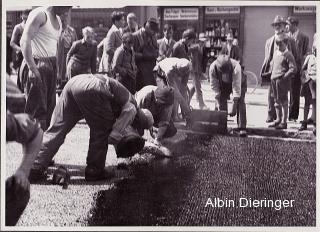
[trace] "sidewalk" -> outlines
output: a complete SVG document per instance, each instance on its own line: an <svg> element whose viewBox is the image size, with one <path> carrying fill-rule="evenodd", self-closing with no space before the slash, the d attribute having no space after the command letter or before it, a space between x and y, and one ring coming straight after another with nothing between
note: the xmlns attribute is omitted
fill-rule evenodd
<svg viewBox="0 0 320 232"><path fill-rule="evenodd" d="M300 106L299 117L297 121L295 122L288 121L288 129L284 130L276 130L272 128L268 128L268 123L265 122L267 117L268 97L268 89L266 85L262 87L257 87L253 92L253 88L248 88L245 100L246 104L247 116L247 126L249 134L253 134L265 136L284 137L306 139L310 140L315 140L315 137L312 132L313 126L308 124L308 130L304 131L297 131L300 126L300 122L303 118L304 98L300 98ZM202 87L203 95L205 103L210 109L210 110L214 110L215 101L214 100L213 93L207 80L202 80ZM236 117L228 117L228 129L230 130L237 127ZM196 109L200 108L199 107L196 98L195 93L191 101L191 106ZM228 100L228 108L230 108L232 104L232 100ZM191 87L193 82L189 81L188 85Z"/></svg>

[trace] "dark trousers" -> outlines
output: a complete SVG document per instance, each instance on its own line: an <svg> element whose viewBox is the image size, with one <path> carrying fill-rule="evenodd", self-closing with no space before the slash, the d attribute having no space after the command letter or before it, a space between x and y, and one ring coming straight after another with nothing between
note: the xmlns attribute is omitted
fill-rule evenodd
<svg viewBox="0 0 320 232"><path fill-rule="evenodd" d="M117 78L118 81L129 90L129 91L133 96L136 92L136 80L133 78L129 76L123 76L119 75Z"/></svg>
<svg viewBox="0 0 320 232"><path fill-rule="evenodd" d="M12 176L6 180L5 193L5 222L6 226L15 226L27 205L29 201L30 195L30 191L26 191L21 189L17 186L15 182L15 178Z"/></svg>
<svg viewBox="0 0 320 232"><path fill-rule="evenodd" d="M246 113L246 107L245 100L246 88L242 88L240 97L238 101L237 112L237 120L238 128L243 129L247 128L246 127L247 122ZM224 111L228 111L228 109L227 102L230 97L230 94L225 94L221 93L219 105L220 105L220 109L218 110Z"/></svg>
<svg viewBox="0 0 320 232"><path fill-rule="evenodd" d="M296 119L298 119L299 114L300 98L301 82L299 74L292 78L291 80L290 97L289 114L289 118Z"/></svg>
<svg viewBox="0 0 320 232"><path fill-rule="evenodd" d="M28 74L29 70L25 61L22 62L21 69L19 73L21 76L21 80L24 81L23 85L25 90L26 98L25 113L29 114L33 117L39 120L40 123L43 130L47 129L50 123L51 118L56 102L56 81L57 77L56 60L55 56L50 58L35 59L36 64L41 76L42 83L37 82L37 84L30 82Z"/></svg>
<svg viewBox="0 0 320 232"><path fill-rule="evenodd" d="M276 113L274 105L275 104L274 97L273 98L271 83L270 83L268 91L268 119L270 119L274 120L278 117L276 117Z"/></svg>
<svg viewBox="0 0 320 232"><path fill-rule="evenodd" d="M69 60L66 70L66 75L68 80L69 80L73 77L81 74L85 74L90 73L90 68L72 59Z"/></svg>
<svg viewBox="0 0 320 232"><path fill-rule="evenodd" d="M90 128L90 136L88 153L87 158L87 165L99 169L103 169L105 166L106 156L108 148L108 138L115 120L110 101L107 101L103 96L98 93L101 91L106 91L98 78L88 76L88 78L94 78L94 82L87 82L83 77L83 81L79 81L75 78L69 80L62 92L58 103L53 114L50 126L46 132L44 133L43 144L39 154L34 164L46 169L59 148L63 143L66 136L80 119L84 118ZM70 154L74 156L78 154Z"/></svg>

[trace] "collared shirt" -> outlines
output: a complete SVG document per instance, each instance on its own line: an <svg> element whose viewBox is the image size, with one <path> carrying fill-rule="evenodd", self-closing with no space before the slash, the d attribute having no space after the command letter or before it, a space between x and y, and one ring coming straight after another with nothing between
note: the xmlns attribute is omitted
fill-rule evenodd
<svg viewBox="0 0 320 232"><path fill-rule="evenodd" d="M121 46L117 48L114 54L113 60L112 63L112 70L116 72L116 73L120 73L120 74L129 70L130 71L135 71L137 68L135 62L134 52L133 49L126 49L122 44Z"/></svg>
<svg viewBox="0 0 320 232"><path fill-rule="evenodd" d="M91 68L91 72L94 73L96 72L96 63L97 51L97 47L96 43L90 44L92 43L88 43L83 39L74 42L67 55L67 63L68 63L70 59L71 59L86 67Z"/></svg>

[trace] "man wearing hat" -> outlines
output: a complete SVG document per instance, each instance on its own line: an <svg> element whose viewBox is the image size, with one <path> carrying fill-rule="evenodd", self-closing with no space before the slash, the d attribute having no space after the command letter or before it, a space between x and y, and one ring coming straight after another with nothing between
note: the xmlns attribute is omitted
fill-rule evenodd
<svg viewBox="0 0 320 232"><path fill-rule="evenodd" d="M147 85L156 85L155 80L153 77L153 68L156 64L156 60L158 56L158 48L157 41L155 36L159 29L158 24L155 18L151 18L147 20L144 26L137 31L133 33L133 40L134 42L133 47L135 54L136 63L138 70L136 82L137 87L136 88L137 91Z"/></svg>
<svg viewBox="0 0 320 232"><path fill-rule="evenodd" d="M147 110L143 110L137 109L136 101L127 89L120 83L114 79L100 74L82 74L71 79L66 85L63 90L58 103L54 111L50 126L44 135L43 144L31 171L30 178L31 181L37 181L46 177L46 171L50 162L60 147L63 143L66 136L76 124L80 120L84 118L90 129L90 136L88 153L87 158L87 166L85 170L85 179L88 181L94 181L108 178L104 169L108 148L108 144L114 144L118 156L123 157L128 157L133 155L144 147L144 140L137 133L134 128L150 129L153 124L152 114Z"/></svg>
<svg viewBox="0 0 320 232"><path fill-rule="evenodd" d="M211 88L215 92L216 106L217 110L227 111L227 101L230 97L231 92L233 95L233 100L232 111L228 114L231 116L235 116L237 113L237 120L240 136L242 137L246 136L246 107L245 102L246 84L246 80L242 78L241 66L240 66L239 62L229 57L227 47L223 47L218 56L216 60L210 65L209 74Z"/></svg>
<svg viewBox="0 0 320 232"><path fill-rule="evenodd" d="M190 72L191 68L191 64L189 60L183 58L181 59L173 57L164 59L160 62L154 67L154 71L159 75L167 79L168 86L173 87L174 93L174 103L173 116L172 114L173 119L177 119L177 107L179 103L183 113L186 121L187 126L192 126L191 110L189 103L187 99L187 82Z"/></svg>
<svg viewBox="0 0 320 232"><path fill-rule="evenodd" d="M277 15L274 20L272 24L271 24L274 29L275 32L273 36L266 40L265 47L265 56L262 67L260 73L261 79L262 77L262 81L269 81L271 76L272 68L273 55L278 49L277 45L275 43L275 37L277 34L284 33L285 29L286 23L283 17L278 15ZM276 118L276 112L274 106L274 98L272 97L271 90L271 85L269 85L268 102L268 116L266 121L267 123L272 122L277 119ZM292 53L295 58L296 61L297 59L297 52L295 43L293 39L289 38L288 39L287 46L288 50Z"/></svg>
<svg viewBox="0 0 320 232"><path fill-rule="evenodd" d="M146 86L139 91L136 96L137 103L139 108L144 108L150 110L153 116L154 120L154 126L153 128L157 131L155 136L154 143L157 145L161 145L161 140L165 138L174 136L176 134L177 130L174 125L171 117L172 113L173 106L174 100L174 92L172 87L167 86L166 78L157 74L156 81L158 86Z"/></svg>
<svg viewBox="0 0 320 232"><path fill-rule="evenodd" d="M288 34L295 42L297 50L297 57L296 61L297 67L297 72L296 76L293 77L291 81L290 98L289 116L289 120L296 120L298 119L299 111L300 97L301 81L301 72L300 72L302 64L308 52L309 40L308 36L301 32L298 27L299 22L298 18L294 17L295 16L291 16L287 18L287 25L289 32Z"/></svg>
<svg viewBox="0 0 320 232"><path fill-rule="evenodd" d="M157 60L158 62L166 58L171 56L173 51L173 47L176 41L172 39L173 31L172 25L166 24L165 24L163 28L163 32L164 36L163 38L158 40L157 42L159 47L159 56Z"/></svg>

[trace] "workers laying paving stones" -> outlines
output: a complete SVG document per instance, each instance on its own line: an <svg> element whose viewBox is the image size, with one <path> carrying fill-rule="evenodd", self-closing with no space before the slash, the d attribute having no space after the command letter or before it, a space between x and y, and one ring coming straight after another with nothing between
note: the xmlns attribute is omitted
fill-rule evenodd
<svg viewBox="0 0 320 232"><path fill-rule="evenodd" d="M11 81L7 75L6 81L7 83L6 89L7 95L7 103L6 122L6 141L15 141L22 144L22 148L23 157L21 163L15 173L6 180L5 191L5 200L6 198L5 207L5 222L6 226L14 226L18 221L29 201L30 195L30 183L28 179L29 173L33 163L40 149L43 133L39 122L33 119L30 115L23 113L19 113L15 114L10 111L12 106L14 106L14 111L21 106L20 101L25 98L15 84ZM15 106L15 102L17 102L18 107ZM23 107L21 107L21 112L23 111Z"/></svg>
<svg viewBox="0 0 320 232"><path fill-rule="evenodd" d="M144 139L140 136L135 128L150 129L153 124L153 117L149 110L143 109L138 109L135 100L128 90L118 81L105 75L99 74L83 74L75 77L68 82L63 90L59 101L54 111L50 126L45 133L41 150L35 161L30 174L30 181L35 182L46 178L46 171L52 159L57 152L59 148L64 142L66 136L76 124L80 120L84 118L90 129L90 136L88 153L87 158L87 165L85 169L85 181L96 181L106 179L112 176L104 170L108 148L108 143L114 145L118 157L129 157L140 151L144 145Z"/></svg>
<svg viewBox="0 0 320 232"><path fill-rule="evenodd" d="M228 54L228 50L224 47L219 53L217 58L210 66L209 73L210 83L211 87L215 94L216 105L216 109L222 111L228 111L227 100L230 99L230 94L233 93L233 99L232 110L228 113L232 117L237 115L237 122L240 136L243 137L247 136L246 129L246 122L247 124L246 114L245 95L247 88L246 78L241 77L245 77L242 73L241 67L239 62L235 60L230 58Z"/></svg>
<svg viewBox="0 0 320 232"><path fill-rule="evenodd" d="M156 80L157 86L150 85L146 86L137 92L136 98L137 102L139 108L144 108L150 110L153 116L154 120L154 125L151 134L155 137L153 142L155 145L162 146L161 141L165 138L174 136L177 132L177 129L175 127L171 116L172 114L174 99L174 91L172 87L167 86L166 77L158 74Z"/></svg>
<svg viewBox="0 0 320 232"><path fill-rule="evenodd" d="M191 68L191 64L190 61L184 58L181 59L173 57L169 57L171 58L166 58L158 63L154 68L154 72L156 72L161 76L165 76L167 80L168 86L173 87L174 96L173 117L176 122L178 114L177 109L177 105L180 104L181 110L185 119L187 127L192 127L193 121L191 115L191 111L190 106L187 99L187 87L188 89L187 83Z"/></svg>

